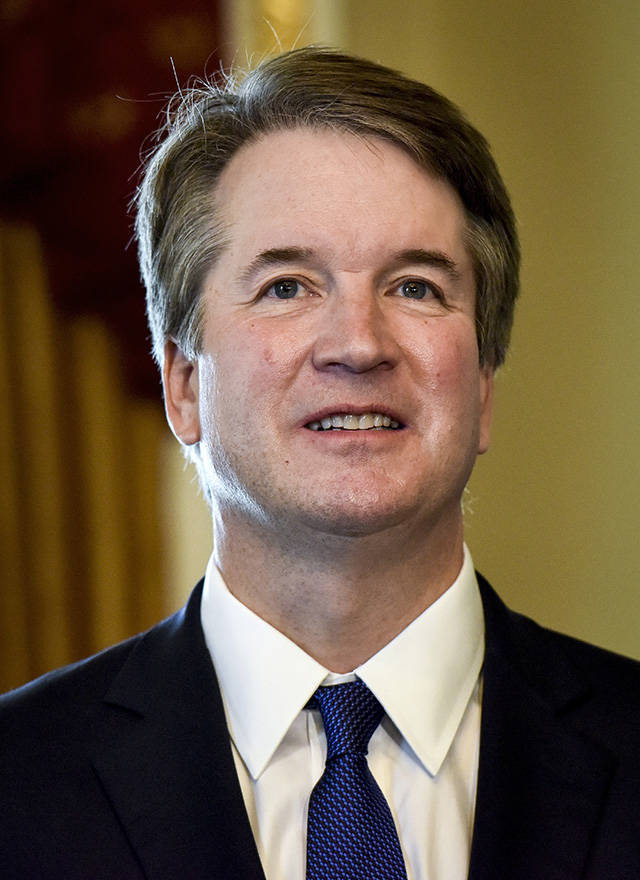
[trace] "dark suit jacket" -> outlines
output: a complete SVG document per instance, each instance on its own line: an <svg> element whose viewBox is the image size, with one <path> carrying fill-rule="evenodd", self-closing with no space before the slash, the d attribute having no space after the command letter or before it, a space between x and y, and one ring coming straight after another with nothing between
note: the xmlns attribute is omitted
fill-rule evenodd
<svg viewBox="0 0 640 880"><path fill-rule="evenodd" d="M205 880L264 880L235 773L218 687L199 622L200 588L184 610L153 629L80 664L51 674L0 699L0 874L1 878L85 880ZM481 580L487 638L477 805L469 879L480 880L640 880L640 664L550 632L507 610L489 586Z"/></svg>

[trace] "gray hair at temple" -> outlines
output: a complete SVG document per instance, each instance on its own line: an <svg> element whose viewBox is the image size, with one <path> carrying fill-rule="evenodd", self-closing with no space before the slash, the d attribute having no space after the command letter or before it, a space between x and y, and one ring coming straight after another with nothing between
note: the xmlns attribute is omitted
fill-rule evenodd
<svg viewBox="0 0 640 880"><path fill-rule="evenodd" d="M269 132L300 127L322 128L390 141L404 149L421 168L447 181L459 195L465 212L467 245L473 261L476 284L476 325L480 363L496 368L505 360L518 290L519 250L515 222L508 195L485 138L468 122L453 103L429 87L378 64L326 48L306 47L267 59L246 75L231 74L177 93L168 106L166 124L159 133L159 142L149 155L135 201L137 209L136 226L141 270L147 293L147 306L155 359L161 366L165 341L172 338L191 360L200 353L203 321L200 295L204 280L226 242L214 198L216 184L223 169L241 146Z"/></svg>

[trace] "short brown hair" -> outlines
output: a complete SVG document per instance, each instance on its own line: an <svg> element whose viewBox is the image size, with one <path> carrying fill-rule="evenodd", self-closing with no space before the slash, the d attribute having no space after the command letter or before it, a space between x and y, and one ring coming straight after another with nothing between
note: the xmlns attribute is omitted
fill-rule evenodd
<svg viewBox="0 0 640 880"><path fill-rule="evenodd" d="M518 288L519 250L515 222L508 195L485 138L467 121L456 106L433 89L378 64L325 48L307 47L269 58L243 77L234 74L217 81L205 81L177 95L169 105L166 125L159 134L164 137L150 154L136 198L137 212L136 226L142 275L146 286L148 314L156 360L161 364L165 340L172 337L191 359L200 352L202 329L200 294L203 281L224 244L214 207L213 193L220 174L240 146L268 132L302 126L319 127L386 139L405 149L420 167L446 180L459 195L467 217L467 241L474 264L476 283L476 326L481 363L497 367L503 362L508 346Z"/></svg>

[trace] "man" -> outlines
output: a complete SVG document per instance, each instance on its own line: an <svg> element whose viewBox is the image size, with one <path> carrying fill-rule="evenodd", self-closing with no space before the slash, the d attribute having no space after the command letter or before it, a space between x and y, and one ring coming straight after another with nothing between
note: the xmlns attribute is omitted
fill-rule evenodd
<svg viewBox="0 0 640 880"><path fill-rule="evenodd" d="M205 576L185 610L142 636L6 696L1 707L0 873L5 877L124 878L364 878L629 880L640 877L640 672L637 664L550 632L507 610L474 568L463 540L461 497L477 455L488 449L494 373L505 357L517 288L518 249L510 203L485 141L445 98L384 68L327 50L302 49L265 62L245 79L183 95L164 139L150 157L138 197L138 234L155 354L162 371L167 417L199 469L213 514L214 551Z"/></svg>

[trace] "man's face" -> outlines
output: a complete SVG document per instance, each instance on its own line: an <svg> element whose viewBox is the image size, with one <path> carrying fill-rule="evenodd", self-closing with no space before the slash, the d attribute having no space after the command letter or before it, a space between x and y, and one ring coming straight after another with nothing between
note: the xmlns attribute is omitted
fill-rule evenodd
<svg viewBox="0 0 640 880"><path fill-rule="evenodd" d="M424 172L400 148L378 139L367 140L340 133L300 128L270 134L242 148L224 169L214 200L227 232L227 245L206 279L203 292L205 321L202 353L189 379L194 405L185 407L173 426L186 443L199 439L211 491L218 509L293 538L301 530L347 535L369 534L402 523L418 530L459 525L461 495L478 453L488 446L492 383L491 370L479 368L474 316L474 278L463 236L465 220L460 200L448 184Z"/></svg>

